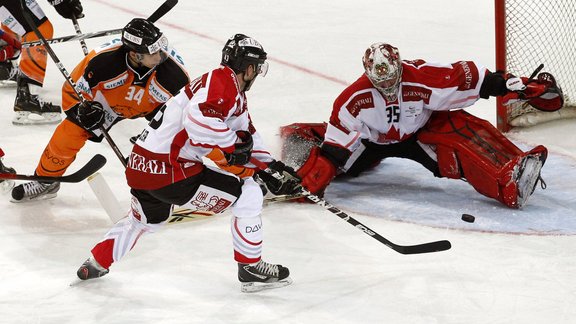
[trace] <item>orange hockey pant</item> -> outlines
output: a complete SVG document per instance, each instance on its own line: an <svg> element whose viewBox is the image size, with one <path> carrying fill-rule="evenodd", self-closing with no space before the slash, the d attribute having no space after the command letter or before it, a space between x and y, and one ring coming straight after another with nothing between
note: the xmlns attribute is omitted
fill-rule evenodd
<svg viewBox="0 0 576 324"><path fill-rule="evenodd" d="M56 128L51 138L42 155L39 163L36 169L36 174L42 176L60 176L64 174L66 170L75 159L77 154L84 145L90 136L87 131L65 118Z"/></svg>

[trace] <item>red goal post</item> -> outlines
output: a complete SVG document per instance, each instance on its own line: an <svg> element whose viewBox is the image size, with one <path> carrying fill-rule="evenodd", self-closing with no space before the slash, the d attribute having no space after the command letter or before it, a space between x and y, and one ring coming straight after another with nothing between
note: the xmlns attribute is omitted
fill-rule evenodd
<svg viewBox="0 0 576 324"><path fill-rule="evenodd" d="M497 127L502 131L506 131L515 126L523 127L538 124L552 120L576 117L576 0L555 0L551 1L533 0L495 0L496 62L496 69L508 72L518 76L529 76L539 64L544 63L543 72L549 72L554 75L565 96L565 106L556 112L541 112L525 104L514 105L510 107L503 106L501 98L497 98Z"/></svg>

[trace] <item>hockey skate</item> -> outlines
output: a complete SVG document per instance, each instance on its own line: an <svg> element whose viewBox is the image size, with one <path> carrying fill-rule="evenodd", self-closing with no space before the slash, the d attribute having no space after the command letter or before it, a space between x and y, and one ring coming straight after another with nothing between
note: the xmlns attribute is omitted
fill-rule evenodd
<svg viewBox="0 0 576 324"><path fill-rule="evenodd" d="M28 82L21 79L18 82L17 94L14 106L15 115L12 122L15 125L35 125L56 124L61 121L61 107L48 102L42 101L37 94L31 94Z"/></svg>
<svg viewBox="0 0 576 324"><path fill-rule="evenodd" d="M43 200L50 199L56 197L57 193L60 188L60 182L46 183L35 181L31 181L17 186L12 189L12 202L17 202L17 203L30 201Z"/></svg>
<svg viewBox="0 0 576 324"><path fill-rule="evenodd" d="M541 179L540 174L541 169L543 166L547 156L544 152L544 154L531 154L527 155L520 160L514 173L513 178L516 182L518 195L517 200L518 209L523 206L534 191L539 179Z"/></svg>
<svg viewBox="0 0 576 324"><path fill-rule="evenodd" d="M292 280L289 276L289 269L280 265L270 264L260 260L259 262L251 264L246 264L238 263L238 278L241 283L241 291L246 293L257 292L266 289L280 288L291 284Z"/></svg>
<svg viewBox="0 0 576 324"><path fill-rule="evenodd" d="M13 64L11 60L6 62L0 62L0 87L12 87L16 86L16 82L18 73L18 67Z"/></svg>
<svg viewBox="0 0 576 324"><path fill-rule="evenodd" d="M88 258L80 267L77 271L78 278L82 280L86 280L98 278L103 276L109 273L109 270L103 267L92 257Z"/></svg>

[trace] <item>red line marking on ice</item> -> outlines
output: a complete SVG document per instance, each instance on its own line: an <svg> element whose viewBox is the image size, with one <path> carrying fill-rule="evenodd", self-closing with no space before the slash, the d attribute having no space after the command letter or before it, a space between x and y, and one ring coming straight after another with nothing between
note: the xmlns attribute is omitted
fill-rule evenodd
<svg viewBox="0 0 576 324"><path fill-rule="evenodd" d="M310 69L299 65L271 57L268 57L269 60L277 63L291 68L299 71L303 73L315 76L345 86L349 85L349 83L345 81L329 75L319 72ZM158 24L162 25L190 34L194 35L200 38L208 40L221 44L223 43L223 41L208 35L194 31L182 26L175 24L167 22L159 21ZM93 0L98 3L132 15L138 17L148 17L143 13L119 6L115 4L100 0Z"/></svg>

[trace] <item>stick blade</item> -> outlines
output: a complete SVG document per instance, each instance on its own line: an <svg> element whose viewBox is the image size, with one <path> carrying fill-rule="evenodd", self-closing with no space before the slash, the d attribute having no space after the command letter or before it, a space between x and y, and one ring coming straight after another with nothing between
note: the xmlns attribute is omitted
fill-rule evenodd
<svg viewBox="0 0 576 324"><path fill-rule="evenodd" d="M150 16L147 20L153 23L155 22L163 16L175 6L178 2L178 0L167 0Z"/></svg>
<svg viewBox="0 0 576 324"><path fill-rule="evenodd" d="M441 241L437 241L418 245L404 246L400 246L396 251L402 254L407 254L405 255L414 254L418 254L438 252L448 250L451 248L451 243L445 239Z"/></svg>

